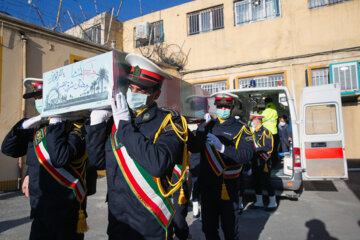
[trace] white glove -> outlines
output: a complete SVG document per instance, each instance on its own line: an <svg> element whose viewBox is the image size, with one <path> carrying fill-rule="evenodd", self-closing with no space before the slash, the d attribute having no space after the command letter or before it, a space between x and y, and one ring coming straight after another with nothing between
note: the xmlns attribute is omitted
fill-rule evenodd
<svg viewBox="0 0 360 240"><path fill-rule="evenodd" d="M110 110L103 110L97 109L99 110L93 110L90 115L90 125L96 125L103 122L111 117L112 113Z"/></svg>
<svg viewBox="0 0 360 240"><path fill-rule="evenodd" d="M112 99L111 101L111 105L113 117L116 128L118 127L118 124L120 120L129 121L131 120L131 118L127 103L124 95L121 92L116 95L116 100Z"/></svg>
<svg viewBox="0 0 360 240"><path fill-rule="evenodd" d="M221 142L214 134L208 133L207 136L207 141L208 143L213 145L220 153L224 153L225 149L224 143L223 145Z"/></svg>
<svg viewBox="0 0 360 240"><path fill-rule="evenodd" d="M41 116L39 115L34 117L33 117L26 120L22 123L22 128L25 129L33 128L33 127L41 122Z"/></svg>
<svg viewBox="0 0 360 240"><path fill-rule="evenodd" d="M211 120L211 115L208 113L207 112L204 116L205 121L198 126L198 130L200 131L204 131L204 129L206 126Z"/></svg>

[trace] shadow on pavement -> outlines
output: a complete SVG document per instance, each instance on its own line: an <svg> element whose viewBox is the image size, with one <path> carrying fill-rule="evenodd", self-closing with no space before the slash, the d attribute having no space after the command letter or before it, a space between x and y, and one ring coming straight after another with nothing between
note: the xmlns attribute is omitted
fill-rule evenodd
<svg viewBox="0 0 360 240"><path fill-rule="evenodd" d="M248 208L243 211L243 212L240 217L240 238L243 239L252 240L256 240L260 238L261 233L264 229L265 226L267 222L270 217L274 212L265 211L264 209L254 209Z"/></svg>
<svg viewBox="0 0 360 240"><path fill-rule="evenodd" d="M331 236L330 235L326 229L326 227L324 223L320 220L316 219L313 219L306 222L305 225L309 230L307 236L307 240L320 240L318 239L325 240L338 240L338 239Z"/></svg>
<svg viewBox="0 0 360 240"><path fill-rule="evenodd" d="M26 223L30 222L31 220L29 216L18 219L10 220L0 222L0 233L1 233L10 229Z"/></svg>
<svg viewBox="0 0 360 240"><path fill-rule="evenodd" d="M305 181L303 182L304 190L307 191L319 191L334 192L338 192L338 190L332 181Z"/></svg>
<svg viewBox="0 0 360 240"><path fill-rule="evenodd" d="M14 192L10 192L2 193L0 195L0 200L4 200L9 199L15 197L16 197L24 195L18 191Z"/></svg>

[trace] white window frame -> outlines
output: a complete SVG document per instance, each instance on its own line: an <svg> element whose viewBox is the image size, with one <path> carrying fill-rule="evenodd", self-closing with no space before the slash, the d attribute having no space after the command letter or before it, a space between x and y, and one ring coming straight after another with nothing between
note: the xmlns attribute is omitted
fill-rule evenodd
<svg viewBox="0 0 360 240"><path fill-rule="evenodd" d="M280 0L243 0L234 2L234 16L235 26L240 26L249 23L263 20L267 19L271 19L282 16L281 15ZM255 1L258 1L260 4L256 6L254 4ZM262 13L259 17L257 13ZM270 7L272 3L272 9ZM260 11L253 11L258 10Z"/></svg>
<svg viewBox="0 0 360 240"><path fill-rule="evenodd" d="M199 87L207 91L211 94L212 94L216 92L222 91L227 89L227 80L222 80L224 81L218 81L210 82L195 84L195 86Z"/></svg>
<svg viewBox="0 0 360 240"><path fill-rule="evenodd" d="M341 3L348 1L352 1L350 0L308 0L308 5L309 9L313 9L322 7L327 6L328 6Z"/></svg>
<svg viewBox="0 0 360 240"><path fill-rule="evenodd" d="M279 86L285 86L285 74L283 73L275 73L277 74L261 75L250 77L238 78L238 85L240 89L243 88L249 88L251 80L255 80L255 86L256 88L265 87L278 87L278 81L281 81L282 84Z"/></svg>
<svg viewBox="0 0 360 240"><path fill-rule="evenodd" d="M200 11L192 13L189 13L187 17L188 21L188 34L191 35L198 34L203 32L207 32L215 30L224 28L224 16L223 5L219 6ZM221 9L221 11L216 14L221 15L219 19L220 22L219 27L214 28L213 24L214 18L214 11ZM208 23L205 23L204 19L208 18ZM209 16L207 17L206 16L207 14Z"/></svg>
<svg viewBox="0 0 360 240"><path fill-rule="evenodd" d="M316 86L329 84L330 83L329 68L327 67L323 67L321 68L317 68L311 69L312 86Z"/></svg>
<svg viewBox="0 0 360 240"><path fill-rule="evenodd" d="M347 62L330 64L329 69L330 67L330 82L335 84L339 84L341 89L341 95L345 95L360 94L360 80L359 61L351 61Z"/></svg>

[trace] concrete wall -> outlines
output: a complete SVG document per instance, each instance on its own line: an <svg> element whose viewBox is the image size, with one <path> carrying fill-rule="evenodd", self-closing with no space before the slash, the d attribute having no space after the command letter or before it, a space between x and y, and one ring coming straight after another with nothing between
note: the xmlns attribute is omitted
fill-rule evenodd
<svg viewBox="0 0 360 240"><path fill-rule="evenodd" d="M0 16L0 23L2 38L2 45L0 45L1 60L0 84L1 88L0 97L1 101L0 112L0 136L1 142L13 125L23 117L30 117L35 115L35 111L33 100L28 100L24 101L22 97L24 89L22 80L26 77L42 78L42 73L68 64L74 59L86 58L97 55L110 50L110 49L99 46L77 39L45 29L11 18ZM17 186L18 178L22 178L18 167L24 159L18 160L6 156L0 153L0 190L4 190L11 189Z"/></svg>
<svg viewBox="0 0 360 240"><path fill-rule="evenodd" d="M68 30L64 33L83 39L83 32L92 27L101 24L101 40L100 44L106 44L104 45L110 47L113 40L116 44L115 48L119 50L123 50L123 23L114 18L111 22L110 34L108 39L109 26L110 26L111 15L106 12L102 12L104 13L99 14L91 19L88 20L83 23Z"/></svg>
<svg viewBox="0 0 360 240"><path fill-rule="evenodd" d="M234 0L210 0L208 1L194 1L160 11L155 12L124 22L124 51L140 53L141 48L135 48L134 39L134 28L137 23L146 21L150 23L163 20L164 32L164 44L168 45L173 44L180 46L185 54L189 53L187 63L181 72L183 80L193 83L204 83L223 80L227 81L227 89L237 88L237 79L241 77L263 75L280 72L284 73L286 85L295 97L298 105L300 100L301 89L306 86L305 71L319 65L327 67L333 63L360 60L360 30L357 25L360 21L360 1L351 1L315 9L308 9L308 1L280 0L281 13L279 17L236 26L234 20ZM187 14L220 5L224 6L224 28L217 30L188 36ZM360 145L360 139L354 134L360 115L359 99L355 97L351 103L343 103L343 115L345 130L346 154L348 158L360 158L360 149L356 146ZM349 99L343 97L344 102Z"/></svg>

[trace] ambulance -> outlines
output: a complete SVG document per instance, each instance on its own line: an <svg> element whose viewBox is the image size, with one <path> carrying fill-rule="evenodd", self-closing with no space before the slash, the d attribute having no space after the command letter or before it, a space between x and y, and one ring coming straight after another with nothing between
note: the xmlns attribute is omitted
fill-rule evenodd
<svg viewBox="0 0 360 240"><path fill-rule="evenodd" d="M340 92L340 88L333 84L309 87L303 88L301 95L301 101L298 110L295 98L291 95L289 89L283 86L275 87L257 88L247 88L228 90L224 91L238 95L240 100L233 111L240 121L248 123L250 113L256 108L265 108L264 99L268 97L272 98L278 112L278 116L286 115L288 118L292 139L290 151L285 153L283 158L279 164L273 168L271 176L273 185L276 190L276 195L283 196L293 199L298 199L302 191L303 185L303 181L310 180L321 180L348 179L347 163L345 156L344 130L343 126L341 97ZM251 184L251 177L246 174L241 174L245 183L245 193L254 193Z"/></svg>

